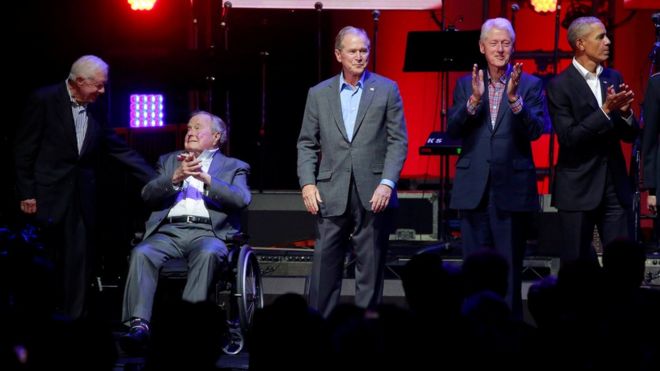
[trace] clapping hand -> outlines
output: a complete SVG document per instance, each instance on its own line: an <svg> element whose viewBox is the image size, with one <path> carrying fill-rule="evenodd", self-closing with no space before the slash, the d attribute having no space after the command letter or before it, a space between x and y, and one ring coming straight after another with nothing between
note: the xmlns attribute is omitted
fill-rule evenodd
<svg viewBox="0 0 660 371"><path fill-rule="evenodd" d="M513 66L507 86L507 93L509 102L515 102L518 98L517 92L521 77L522 73L522 69L523 63L517 63Z"/></svg>
<svg viewBox="0 0 660 371"><path fill-rule="evenodd" d="M606 100L605 101L602 108L605 113L609 114L613 111L618 111L625 117L629 116L630 112L631 104L634 100L634 93L627 84L623 83L619 85L619 92L615 92L614 86L610 85L607 90Z"/></svg>

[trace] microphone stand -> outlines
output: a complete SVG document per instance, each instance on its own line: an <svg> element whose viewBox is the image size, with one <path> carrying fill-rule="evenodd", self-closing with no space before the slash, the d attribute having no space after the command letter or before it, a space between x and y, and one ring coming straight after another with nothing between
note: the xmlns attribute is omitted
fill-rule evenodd
<svg viewBox="0 0 660 371"><path fill-rule="evenodd" d="M373 21L374 23L373 28L373 32L372 55L372 67L373 73L377 71L376 67L377 57L377 50L378 30L379 18L381 13L380 10L374 9L372 12Z"/></svg>
<svg viewBox="0 0 660 371"><path fill-rule="evenodd" d="M516 15L520 8L519 4L517 3L513 3L511 6L511 23L514 30L515 30L515 27Z"/></svg>
<svg viewBox="0 0 660 371"><path fill-rule="evenodd" d="M269 56L269 51L260 51L261 63L261 121L258 136L257 145L259 149L260 164L259 179L259 192L263 194L264 188L265 158L266 148L265 150L266 134L266 116L267 110L266 106L267 102L266 86L267 80L267 60Z"/></svg>
<svg viewBox="0 0 660 371"><path fill-rule="evenodd" d="M553 70L555 77L558 73L559 47L560 18L561 10L561 5L557 4L556 10L555 23L554 47L553 54ZM554 129L552 125L550 125L549 132L549 147L548 151L549 171L549 187L551 187L554 179L554 152L555 138Z"/></svg>
<svg viewBox="0 0 660 371"><path fill-rule="evenodd" d="M227 58L229 53L229 38L230 16L232 5L231 1L225 1L222 7L220 28L222 28L223 36L223 47L224 57ZM229 84L225 81L225 114L224 121L226 122L228 139L231 129L231 101ZM225 146L225 152L230 155L230 141L227 140Z"/></svg>
<svg viewBox="0 0 660 371"><path fill-rule="evenodd" d="M439 183L438 200L439 204L438 233L438 239L441 243L440 248L448 250L450 246L451 238L449 231L447 208L450 200L450 182L449 155L441 155L439 159L439 174L440 178ZM450 88L449 83L449 73L446 69L440 72L441 105L440 112L440 132L446 132L447 126L447 114ZM445 1L443 2L441 10L441 32L453 32L454 28L453 25L447 25Z"/></svg>
<svg viewBox="0 0 660 371"><path fill-rule="evenodd" d="M316 2L314 6L317 13L317 37L316 44L317 50L317 81L321 82L322 74L322 16L323 6L322 2Z"/></svg>

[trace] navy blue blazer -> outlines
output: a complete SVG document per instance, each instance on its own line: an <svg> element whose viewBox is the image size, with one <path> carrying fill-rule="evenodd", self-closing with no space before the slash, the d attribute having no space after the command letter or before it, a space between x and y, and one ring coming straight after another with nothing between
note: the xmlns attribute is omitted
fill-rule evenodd
<svg viewBox="0 0 660 371"><path fill-rule="evenodd" d="M456 173L450 203L450 208L472 210L478 206L488 188L489 183L493 191L493 201L498 209L517 212L538 210L539 204L536 182L536 172L532 156L531 141L538 139L541 135L544 127L549 120L543 94L542 80L523 72L518 89L523 101L522 111L513 115L505 92L501 100L494 128L492 127L489 107L488 84L482 97L482 101L475 115L469 115L466 108L468 99L472 93L471 74L459 79L454 90L454 102L448 116L447 131L450 136L462 140L462 150L456 165Z"/></svg>
<svg viewBox="0 0 660 371"><path fill-rule="evenodd" d="M552 192L552 203L559 209L569 211L583 211L594 210L601 202L605 188L608 168L614 183L618 199L624 207L630 207L632 203L632 189L631 180L628 176L620 141L632 142L636 137L639 130L637 122L634 118L631 126L616 112L611 113L609 120L599 106L597 101L585 80L574 66L570 65L567 69L553 79L547 87L549 109L560 147L556 166ZM618 88L623 81L621 75L613 69L605 68L599 76L602 96L604 103L608 87L612 85Z"/></svg>

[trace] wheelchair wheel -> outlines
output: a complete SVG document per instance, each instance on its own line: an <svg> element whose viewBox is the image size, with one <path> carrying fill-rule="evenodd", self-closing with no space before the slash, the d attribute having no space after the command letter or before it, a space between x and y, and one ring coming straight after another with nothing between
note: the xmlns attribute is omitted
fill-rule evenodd
<svg viewBox="0 0 660 371"><path fill-rule="evenodd" d="M239 320L242 333L246 334L252 322L254 314L257 309L262 308L264 303L261 273L258 264L257 258L253 250L248 246L241 247L237 264L237 275L236 296L238 307Z"/></svg>

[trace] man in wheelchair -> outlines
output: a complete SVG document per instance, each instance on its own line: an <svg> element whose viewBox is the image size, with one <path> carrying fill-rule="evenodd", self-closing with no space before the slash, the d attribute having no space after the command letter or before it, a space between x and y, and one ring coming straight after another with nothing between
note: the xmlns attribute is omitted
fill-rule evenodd
<svg viewBox="0 0 660 371"><path fill-rule="evenodd" d="M224 240L240 230L240 212L250 204L251 196L247 183L249 165L237 159L225 156L219 151L227 138L227 125L218 117L208 112L200 111L193 113L189 121L184 145L185 151L177 151L160 156L157 164L159 176L146 184L142 191L142 196L148 206L153 210L147 222L143 241L132 250L123 301L122 321L130 327L129 331L120 338L120 344L125 351L144 349L150 337L149 323L160 270L164 263L173 258L185 258L188 266L187 280L181 299L191 302L199 302L207 300L214 282L214 274L227 264L228 250Z"/></svg>

